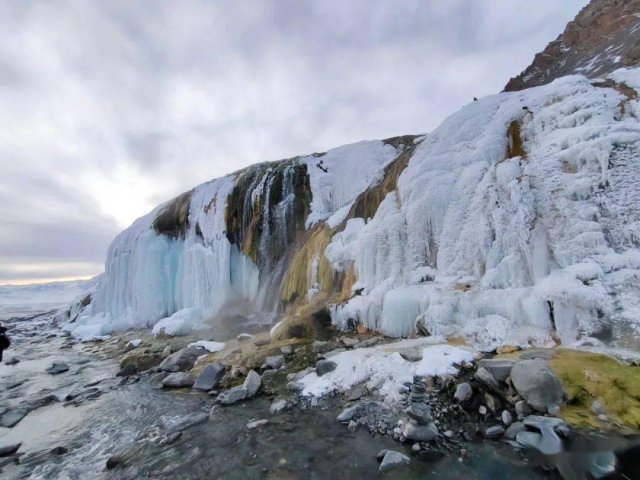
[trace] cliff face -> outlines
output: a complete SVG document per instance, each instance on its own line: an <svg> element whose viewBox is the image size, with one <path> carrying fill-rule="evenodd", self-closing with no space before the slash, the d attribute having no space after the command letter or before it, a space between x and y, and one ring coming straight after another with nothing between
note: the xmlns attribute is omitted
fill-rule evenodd
<svg viewBox="0 0 640 480"><path fill-rule="evenodd" d="M323 153L256 165L197 187L147 214L118 236L109 249L104 275L73 326L75 335L89 337L124 328L150 326L157 332L178 334L213 320L228 308L264 318L274 311L297 318L323 312L337 328L348 329L360 324L391 336L407 336L419 329L435 335L458 335L488 350L502 344L569 344L595 336L617 345L640 345L640 177L639 68L623 69L607 75L604 62L591 62L597 83L583 76L562 77L542 86L490 96L465 106L425 137L407 136L343 146ZM605 59L612 50L595 39L608 30L625 45L618 26L637 17L615 16L598 1L583 11L563 36L562 45L572 37L572 50ZM547 64L550 77L534 76L541 84L567 67L567 61ZM580 18L592 18L585 28Z"/></svg>
<svg viewBox="0 0 640 480"><path fill-rule="evenodd" d="M581 74L593 79L612 72L619 68L637 66L640 61L640 0L594 0L581 10L574 20L568 23L564 32L540 53L536 55L532 64L516 77L510 79L505 87L505 91L515 91L545 84L563 76L571 74Z"/></svg>

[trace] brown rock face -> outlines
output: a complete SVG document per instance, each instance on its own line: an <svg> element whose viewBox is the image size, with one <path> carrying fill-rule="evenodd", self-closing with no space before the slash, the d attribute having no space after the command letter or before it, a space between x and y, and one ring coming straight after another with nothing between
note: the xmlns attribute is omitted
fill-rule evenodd
<svg viewBox="0 0 640 480"><path fill-rule="evenodd" d="M582 74L592 79L612 72L619 68L640 65L640 0L593 0L581 10L574 20L568 23L564 32L541 52L536 55L532 64L520 74L509 81L504 91L516 91L548 83L557 78L571 74Z"/></svg>

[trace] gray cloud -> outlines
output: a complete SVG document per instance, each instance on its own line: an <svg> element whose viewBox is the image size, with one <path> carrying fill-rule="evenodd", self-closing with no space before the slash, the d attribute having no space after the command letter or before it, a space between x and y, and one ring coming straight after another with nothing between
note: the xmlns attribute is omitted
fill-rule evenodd
<svg viewBox="0 0 640 480"><path fill-rule="evenodd" d="M8 1L0 7L0 210L0 282L98 273L109 241L122 228L157 203L191 187L254 162L322 150L354 141L433 130L441 120L475 97L494 93L532 60L532 56L556 36L587 0L537 1L534 9L525 0L383 1L182 1Z"/></svg>

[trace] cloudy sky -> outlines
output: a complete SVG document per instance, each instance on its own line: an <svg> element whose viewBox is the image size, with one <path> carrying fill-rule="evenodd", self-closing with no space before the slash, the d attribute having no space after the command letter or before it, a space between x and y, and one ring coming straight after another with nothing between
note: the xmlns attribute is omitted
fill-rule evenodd
<svg viewBox="0 0 640 480"><path fill-rule="evenodd" d="M3 0L0 7L0 283L20 283L87 276L101 272L107 246L116 233L157 204L197 184L255 162L313 152L364 139L384 138L399 134L427 132L471 99L500 91L510 76L520 72L545 45L557 36L587 0L410 0L136 1L51 1Z"/></svg>

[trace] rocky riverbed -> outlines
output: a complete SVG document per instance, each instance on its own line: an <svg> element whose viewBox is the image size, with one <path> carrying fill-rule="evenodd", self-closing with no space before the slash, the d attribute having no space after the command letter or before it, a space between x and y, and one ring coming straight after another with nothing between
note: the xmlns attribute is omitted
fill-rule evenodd
<svg viewBox="0 0 640 480"><path fill-rule="evenodd" d="M374 373L367 379L317 394L309 393L325 379L343 378L346 355L362 355L363 363L383 353L401 369L417 371L441 357L427 357L432 351L447 356L461 352L418 339L397 344L368 332L325 336L324 340L296 339L273 340L268 331L234 336L213 331L190 337L156 338L145 332L129 332L97 342L79 343L52 324L50 314L8 321L14 343L0 368L0 473L3 478L329 478L370 478L379 475L388 478L531 478L635 478L624 461L636 447L635 431L605 404L592 403L590 416L600 423L597 429L578 428L558 417L572 394L549 366L557 352L504 350L491 358L469 349L469 358L441 375L386 374L382 382Z"/></svg>

